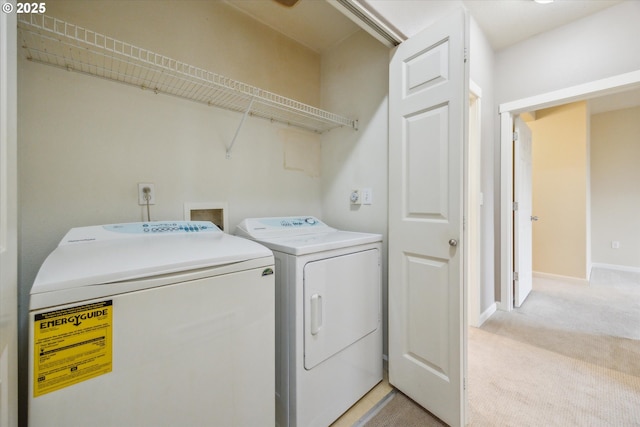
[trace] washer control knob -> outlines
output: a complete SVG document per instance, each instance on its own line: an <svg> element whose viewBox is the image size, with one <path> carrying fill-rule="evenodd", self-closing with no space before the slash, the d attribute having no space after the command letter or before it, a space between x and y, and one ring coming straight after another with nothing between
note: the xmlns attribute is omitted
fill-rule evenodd
<svg viewBox="0 0 640 427"><path fill-rule="evenodd" d="M306 217L305 222L311 225L314 225L318 222L313 218L307 218Z"/></svg>

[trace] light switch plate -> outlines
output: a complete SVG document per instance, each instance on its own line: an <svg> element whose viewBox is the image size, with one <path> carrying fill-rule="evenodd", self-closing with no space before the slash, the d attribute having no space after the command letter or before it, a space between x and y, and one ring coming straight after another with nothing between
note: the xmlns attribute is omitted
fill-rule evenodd
<svg viewBox="0 0 640 427"><path fill-rule="evenodd" d="M364 205L371 205L372 203L372 189L370 188L363 188L365 189L361 189L361 193L362 203Z"/></svg>

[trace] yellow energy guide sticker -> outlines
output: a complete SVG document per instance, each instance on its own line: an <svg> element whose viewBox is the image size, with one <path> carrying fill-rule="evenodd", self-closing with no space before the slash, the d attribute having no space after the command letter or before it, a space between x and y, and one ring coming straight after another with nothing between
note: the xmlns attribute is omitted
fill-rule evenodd
<svg viewBox="0 0 640 427"><path fill-rule="evenodd" d="M34 318L34 398L112 371L112 299L89 304L36 314Z"/></svg>

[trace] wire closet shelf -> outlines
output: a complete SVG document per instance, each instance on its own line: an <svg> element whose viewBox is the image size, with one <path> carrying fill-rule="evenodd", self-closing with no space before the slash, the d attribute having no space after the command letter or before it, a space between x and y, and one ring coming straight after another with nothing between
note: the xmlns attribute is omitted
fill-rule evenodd
<svg viewBox="0 0 640 427"><path fill-rule="evenodd" d="M27 58L29 60L116 81L161 93L169 94L201 103L251 115L320 133L339 127L347 126L357 130L357 121L325 111L273 93L167 57L46 15L22 14L18 20L20 39Z"/></svg>

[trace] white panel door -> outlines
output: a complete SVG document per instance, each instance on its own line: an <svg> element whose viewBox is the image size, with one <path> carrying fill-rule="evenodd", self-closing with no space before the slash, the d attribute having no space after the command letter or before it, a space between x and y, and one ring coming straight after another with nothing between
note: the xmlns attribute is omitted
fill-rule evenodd
<svg viewBox="0 0 640 427"><path fill-rule="evenodd" d="M462 269L463 263L463 165L468 116L468 66L465 58L468 22L466 12L459 10L398 46L392 56L390 66L389 139L389 379L393 385L451 426L464 425L465 392L463 387L466 365L466 327Z"/></svg>
<svg viewBox="0 0 640 427"><path fill-rule="evenodd" d="M517 204L517 208L514 212L514 270L517 274L517 280L514 280L514 307L520 307L532 289L532 155L532 138L530 129L520 117L515 117L515 133L516 137L514 143L514 200Z"/></svg>

